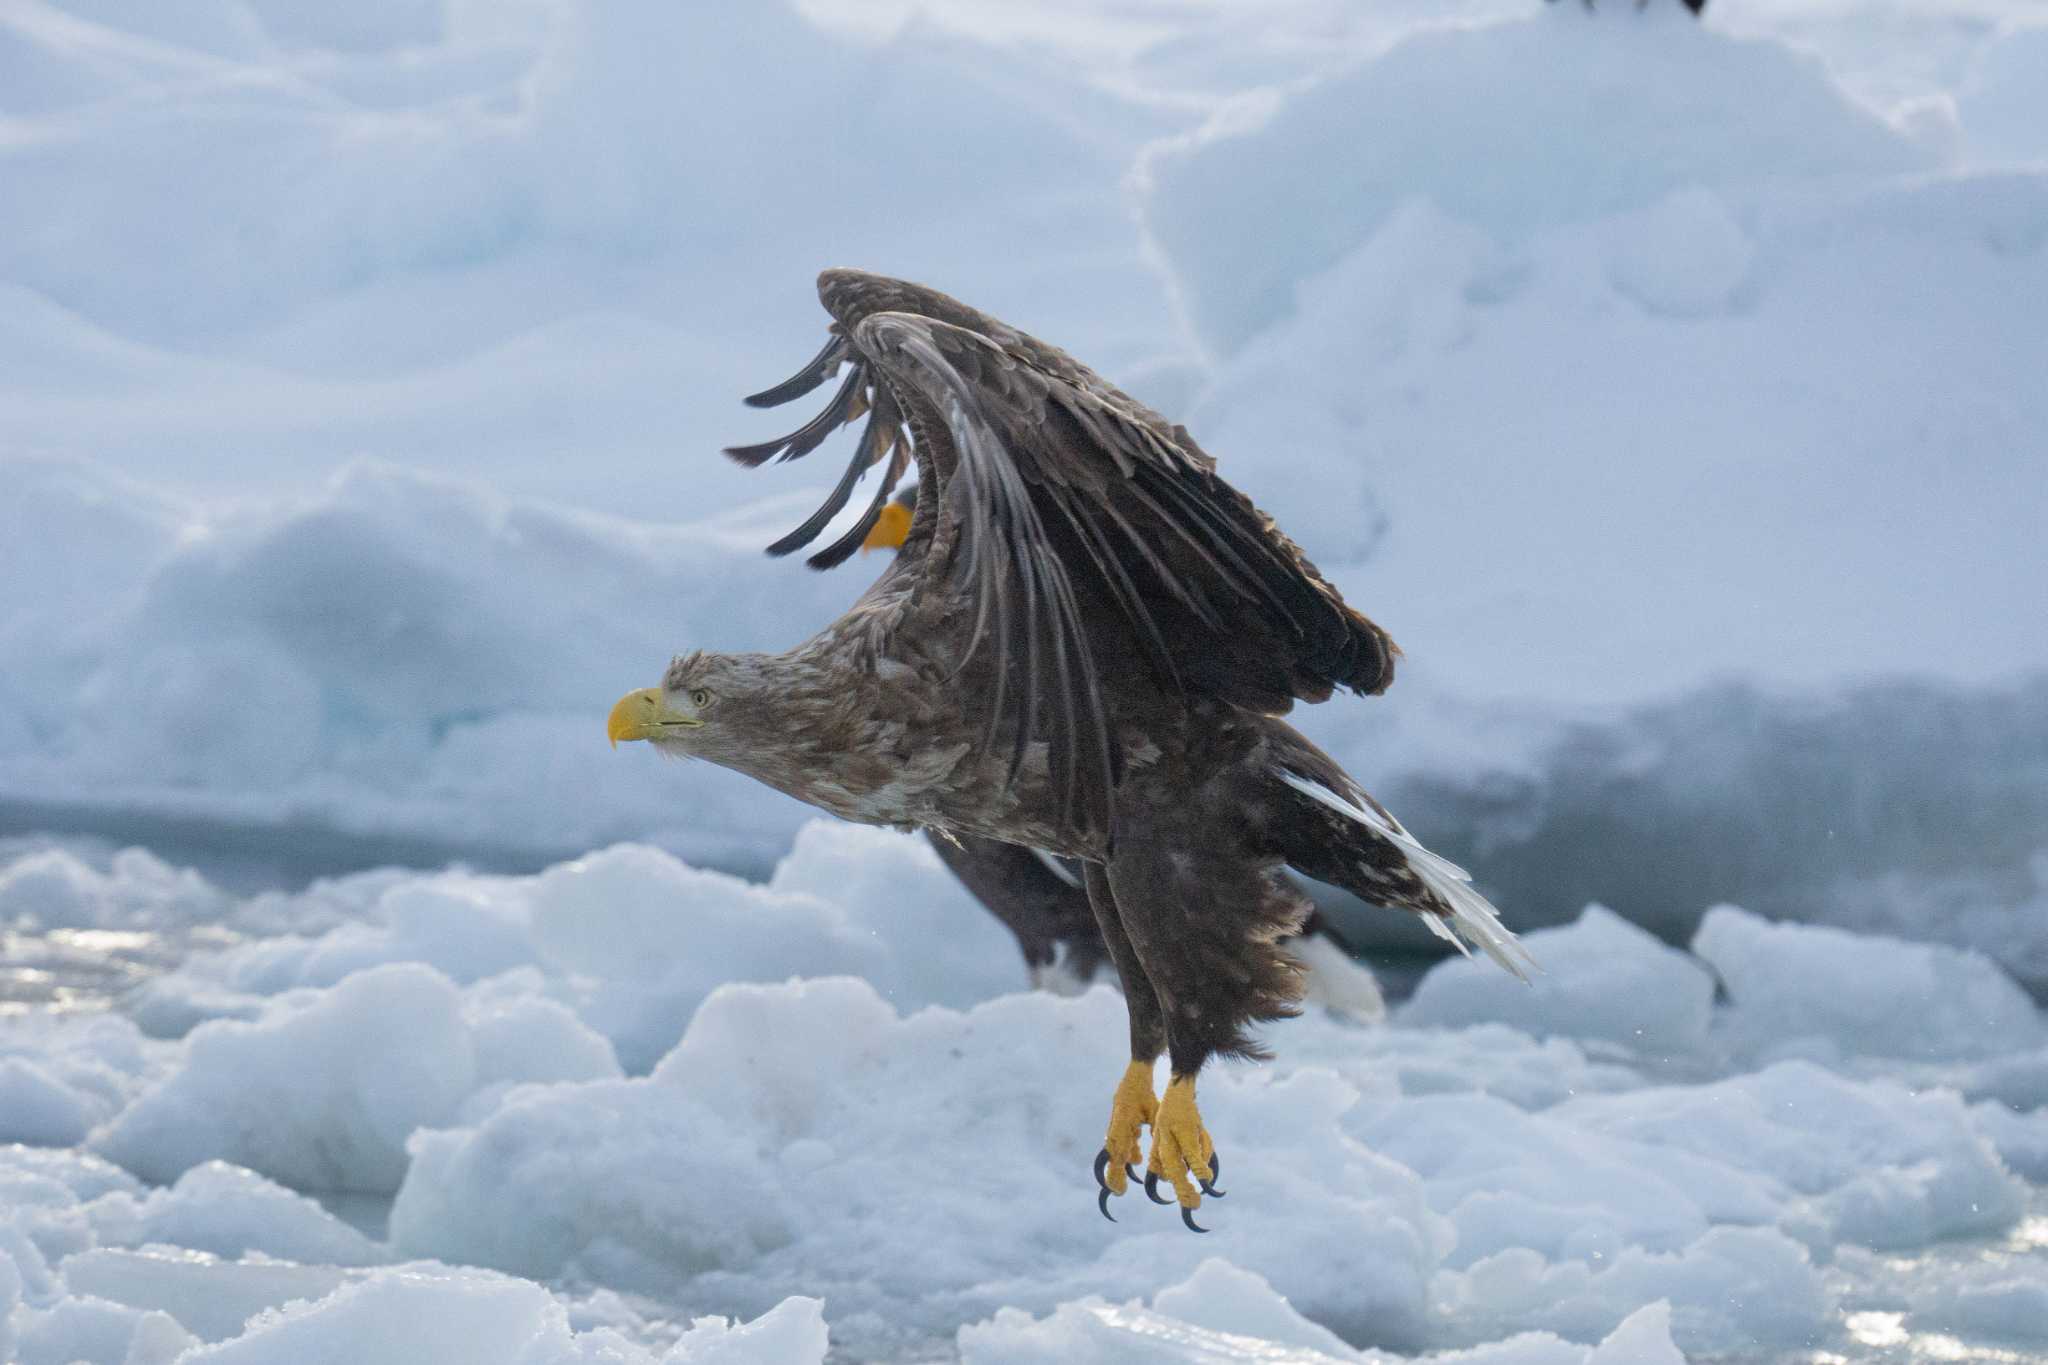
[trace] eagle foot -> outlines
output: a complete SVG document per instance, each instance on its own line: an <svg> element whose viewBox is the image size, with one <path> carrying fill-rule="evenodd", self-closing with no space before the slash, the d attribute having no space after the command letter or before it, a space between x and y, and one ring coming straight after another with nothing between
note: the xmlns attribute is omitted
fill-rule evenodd
<svg viewBox="0 0 2048 1365"><path fill-rule="evenodd" d="M1115 1221L1107 1210L1110 1195L1122 1196L1136 1177L1135 1164L1144 1159L1140 1139L1142 1130L1153 1123L1159 1104L1153 1093L1153 1062L1132 1060L1115 1091L1106 1138L1093 1166L1098 1188L1098 1207L1105 1218Z"/></svg>
<svg viewBox="0 0 2048 1365"><path fill-rule="evenodd" d="M1193 1222L1192 1211L1200 1206L1203 1193L1219 1196L1212 1183L1220 1174L1220 1162L1196 1106L1193 1077L1174 1076L1158 1106L1153 1123L1153 1145L1147 1167L1146 1192L1156 1203L1168 1203L1157 1194L1160 1182L1171 1184L1186 1227L1195 1232L1207 1231ZM1195 1174L1206 1170L1207 1178Z"/></svg>

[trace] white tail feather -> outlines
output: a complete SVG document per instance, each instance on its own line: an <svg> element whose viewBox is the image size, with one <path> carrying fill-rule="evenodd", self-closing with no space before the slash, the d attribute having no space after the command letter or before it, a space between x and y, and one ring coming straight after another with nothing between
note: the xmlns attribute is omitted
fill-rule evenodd
<svg viewBox="0 0 2048 1365"><path fill-rule="evenodd" d="M1427 849L1396 821L1363 800L1353 800L1295 772L1282 768L1276 772L1291 788L1366 826L1395 844L1420 878L1452 912L1449 918L1424 913L1425 924L1469 957L1475 947L1524 982L1537 964L1513 934L1502 924L1494 907L1470 885L1470 877L1462 868Z"/></svg>

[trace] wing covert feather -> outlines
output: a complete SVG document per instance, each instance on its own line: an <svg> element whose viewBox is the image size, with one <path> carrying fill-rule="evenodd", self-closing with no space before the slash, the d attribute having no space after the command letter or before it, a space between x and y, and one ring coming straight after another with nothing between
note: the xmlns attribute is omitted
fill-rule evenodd
<svg viewBox="0 0 2048 1365"><path fill-rule="evenodd" d="M829 568L857 549L907 465L916 433L920 491L903 557L929 556L926 584L955 595L972 622L962 668L990 649L993 666L986 749L1007 738L1012 776L1041 739L1067 816L1078 827L1106 830L1118 764L1101 667L1110 659L1149 667L1163 690L1277 714L1299 700L1322 701L1338 686L1375 694L1391 683L1397 650L1382 630L1350 607L1275 523L1217 474L1214 461L1189 435L1058 350L932 289L863 272L834 270L819 276L820 297L836 321L826 347L794 377L748 400L764 406L812 392L849 360L854 368L822 413L785 438L727 452L747 464L802 457L865 412L871 417L840 483L810 519L770 549L783 554L810 542L843 507L869 467L885 466L867 515L810 563Z"/></svg>

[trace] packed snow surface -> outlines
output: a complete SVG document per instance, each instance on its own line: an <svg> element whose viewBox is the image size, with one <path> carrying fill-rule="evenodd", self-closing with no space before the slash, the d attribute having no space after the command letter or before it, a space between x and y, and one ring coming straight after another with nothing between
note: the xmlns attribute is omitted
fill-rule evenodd
<svg viewBox="0 0 2048 1365"><path fill-rule="evenodd" d="M2048 20L2027 0L1677 5L1496 0L957 0L675 5L668 0L16 1L0 8L0 1355L32 1365L355 1359L545 1362L1457 1362L1468 1365L2048 1358L2048 627ZM823 576L758 553L822 495L834 446L794 470L742 471L714 453L804 420L738 406L820 344L813 272L839 264L926 280L1064 347L1181 422L1407 653L1390 696L1305 709L1295 719L1500 904L1544 970L1527 987L1480 963L1435 966L1376 1029L1312 1011L1269 1032L1278 1062L1205 1074L1202 1100L1227 1170L1203 1239L1138 1199L1096 1218L1087 1173L1124 1048L1117 996L1028 994L1013 946L913 838L826 825L745 778L603 747L604 709L684 648L786 648L833 618L874 575L871 559ZM1424 943L1407 919L1349 916L1367 944Z"/></svg>
<svg viewBox="0 0 2048 1365"><path fill-rule="evenodd" d="M2048 1354L2048 1321L2028 1311L2048 1289L2048 1022L1997 964L1975 953L1712 909L1689 951L1672 948L1600 907L1525 940L1544 971L1528 986L1482 962L1441 963L1381 1027L1319 1011L1266 1030L1277 1062L1205 1072L1201 1099L1228 1177L1203 1239L1136 1196L1097 1218L1087 1172L1126 1047L1122 1001L1106 986L1073 998L1028 991L1014 948L915 838L818 822L763 886L694 868L647 846L621 845L531 876L369 873L289 895L234 896L188 876L167 880L218 905L218 937L105 1012L1 1016L0 1253L22 1360L298 1360L346 1339L376 1340L390 1358L503 1360L510 1339L537 1359L816 1359L828 1335L848 1359L1377 1361L1439 1351L1470 1361L1787 1360L1875 1345L1876 1313L1917 1349L1938 1338ZM75 854L18 855L105 932L148 932L165 910Z"/></svg>

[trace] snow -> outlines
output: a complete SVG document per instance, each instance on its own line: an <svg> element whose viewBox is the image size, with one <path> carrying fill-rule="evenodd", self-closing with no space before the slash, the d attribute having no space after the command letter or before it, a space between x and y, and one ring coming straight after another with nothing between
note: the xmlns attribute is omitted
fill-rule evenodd
<svg viewBox="0 0 2048 1365"><path fill-rule="evenodd" d="M545 1362L1066 1361L1543 1363L2048 1358L2048 782L2048 638L2037 607L2048 516L2048 28L2025 0L1643 7L1476 0L764 4L31 0L0 11L0 992L0 1358L37 1365L412 1359ZM734 403L816 348L812 272L837 263L923 278L1063 345L1187 425L1407 652L1398 689L1295 717L1495 902L1544 969L1530 985L1454 960L1386 1003L1368 980L1267 1034L1276 1062L1203 1075L1225 1177L1200 1239L1137 1197L1096 1218L1087 1174L1125 1033L1115 994L1031 994L1011 943L914 837L831 825L734 774L605 748L601 712L683 648L783 648L843 609L874 565L819 576L758 553L816 502L820 471L742 472L714 450L785 428ZM1418 925L1329 907L1356 942L1412 949Z"/></svg>
<svg viewBox="0 0 2048 1365"><path fill-rule="evenodd" d="M859 1358L1067 1359L1551 1360L1782 1356L1855 1344L1856 1313L1896 1314L1902 1342L1945 1337L2046 1347L2028 1314L2048 1280L2036 1251L2048 1136L2048 1050L2039 1013L1987 958L1716 907L1687 953L1598 908L1529 940L1545 970L1528 986L1446 960L1378 1027L1322 1010L1267 1030L1275 1063L1205 1072L1201 1093L1230 1196L1202 1210L1217 1232L1197 1239L1135 1196L1095 1218L1086 1173L1124 1047L1122 1002L1105 986L1071 998L1027 990L1012 950L912 838L818 822L768 883L756 886L628 845L527 876L389 872L289 895L230 896L223 923L265 927L154 979L143 998L234 1006L177 1037L147 1038L122 1016L19 1015L0 1023L0 1043L88 1110L91 1131L0 1150L0 1248L24 1286L11 1322L27 1361L204 1347L229 1359L316 1358L329 1340L372 1339L391 1352L456 1350L435 1333L474 1318L516 1324L542 1359L665 1359L686 1348L800 1360L834 1346ZM670 1034L652 1024L653 981L689 1002ZM750 1332L681 1322L771 1314Z"/></svg>
<svg viewBox="0 0 2048 1365"><path fill-rule="evenodd" d="M1697 960L1662 945L1649 934L1602 907L1592 906L1569 928L1530 932L1522 941L1541 969L1526 987L1475 960L1445 963L1430 973L1401 1011L1403 1022L1416 1026L1452 1027L1498 1021L1538 1036L1557 1031L1581 1038L1604 1039L1645 1051L1683 1051L1700 1046L1710 1022L1715 982Z"/></svg>
<svg viewBox="0 0 2048 1365"><path fill-rule="evenodd" d="M287 872L462 859L527 870L629 837L757 877L788 847L802 812L741 778L605 752L591 717L680 648L792 644L858 592L861 567L820 578L755 553L816 496L818 472L748 474L712 452L776 428L731 400L788 370L818 338L810 272L843 261L925 277L1063 344L1171 410L1407 649L1402 685L1385 701L1313 709L1302 721L1433 846L1470 836L1478 879L1544 923L1598 900L1681 941L1713 900L1809 919L1871 904L1848 890L1888 876L1914 933L1990 952L2031 982L2048 981L2048 919L2038 913L2041 803L2022 758L2042 733L2047 642L2029 592L2044 572L2040 315L2048 302L2040 18L2019 4L1770 7L1691 19L1666 2L1625 17L1494 0L1418 9L1292 1L1256 24L1221 4L896 7L843 0L688 18L661 4L379 5L342 20L278 2L213 11L71 1L10 10L0 297L0 828L88 828L122 842L267 850ZM1791 834L1747 825L1755 799L1803 780L1800 749L1774 744L1642 807L1586 758L1690 737L1735 746L1728 679L1754 692L1752 724L1817 729L1850 786L1978 782L1939 857L1904 804L1826 793L1856 827ZM1660 904L1574 828L1578 804L1658 845L1646 863L1689 882ZM1961 869L1982 873L1969 916L1935 913ZM1881 686L1892 745L1861 742ZM1413 946L1396 920L1366 936Z"/></svg>
<svg viewBox="0 0 2048 1365"><path fill-rule="evenodd" d="M486 1270L395 1261L390 1251L298 1196L246 1170L221 1164L197 1168L171 1189L142 1194L134 1181L86 1156L0 1147L0 1216L0 1345L21 1365L70 1362L335 1361L365 1358L553 1362L617 1362L621 1365L822 1361L827 1333L818 1300L794 1297L748 1323L706 1317L679 1333L665 1332L610 1294L573 1297Z"/></svg>
<svg viewBox="0 0 2048 1365"><path fill-rule="evenodd" d="M90 1128L90 1111L85 1101L43 1067L22 1057L0 1058L0 1115L0 1133L6 1140L53 1146L70 1146L81 1142Z"/></svg>
<svg viewBox="0 0 2048 1365"><path fill-rule="evenodd" d="M1751 1050L1798 1047L1804 1039L1817 1037L1844 1045L1857 1053L1908 1058L1947 1059L2007 1054L2048 1043L2048 1032L2034 1003L1991 961L1978 953L1846 932L1831 927L1768 923L1731 906L1709 910L1693 942L1694 951L1713 968L1732 1002L1722 1022L1731 1039Z"/></svg>
<svg viewBox="0 0 2048 1365"><path fill-rule="evenodd" d="M961 1329L959 1343L963 1365L1118 1365L1122 1362L1199 1362L1203 1365L1268 1362L1278 1365L1330 1365L1334 1362L1380 1362L1398 1359L1376 1351L1359 1352L1302 1317L1260 1277L1211 1258L1182 1284L1160 1291L1149 1308L1136 1300L1119 1306L1092 1298L1064 1305L1040 1321L1016 1309L1001 1310L992 1321ZM1668 1365L1684 1360L1670 1338L1670 1306L1658 1300L1637 1311L1594 1347L1576 1346L1550 1333L1524 1333L1484 1349L1438 1353L1430 1358L1440 1365Z"/></svg>
<svg viewBox="0 0 2048 1365"><path fill-rule="evenodd" d="M353 973L329 990L282 993L251 1020L223 1019L200 1025L187 1037L180 1065L145 1089L113 1122L93 1136L94 1147L147 1178L165 1181L208 1159L226 1158L305 1189L390 1193L403 1175L407 1134L453 1117L460 1102L487 1084L600 1076L618 1071L607 1044L566 1012L543 1001L468 1014L456 985L422 962L394 962Z"/></svg>
<svg viewBox="0 0 2048 1365"><path fill-rule="evenodd" d="M463 991L462 1006L482 1085L517 1072L522 1079L563 1079L613 1069L612 1051L628 1071L646 1072L672 1047L705 997L728 980L780 981L791 975L860 974L899 1005L969 1004L1026 981L1008 933L975 905L922 841L884 831L812 821L764 884L691 866L662 851L639 845L618 845L523 878L459 873L317 887L300 896L262 896L233 904L227 922L262 924L271 932L241 945L190 955L178 970L151 979L134 998L133 1014L152 1033L175 1037L208 1018L254 1019L272 999L297 988L329 986L374 966L422 962ZM354 906L352 915L328 929L331 902L340 897ZM929 945L922 953L900 952L904 941Z"/></svg>
<svg viewBox="0 0 2048 1365"><path fill-rule="evenodd" d="M1486 234L1525 237L1539 230L1624 213L1686 188L1747 191L1781 183L1879 176L1928 167L1929 161L1843 92L1819 63L1774 42L1729 38L1672 10L1636 23L1587 25L1572 13L1529 13L1524 22L1425 30L1288 100L1235 108L1149 162L1148 226L1172 259L1197 328L1211 347L1232 351L1289 313L1298 283L1321 274L1408 199L1427 200ZM1342 175L1302 176L1302 164L1346 168ZM1359 136L1365 129L1413 130L1406 136ZM1289 226L1277 243L1269 227L1277 215Z"/></svg>

